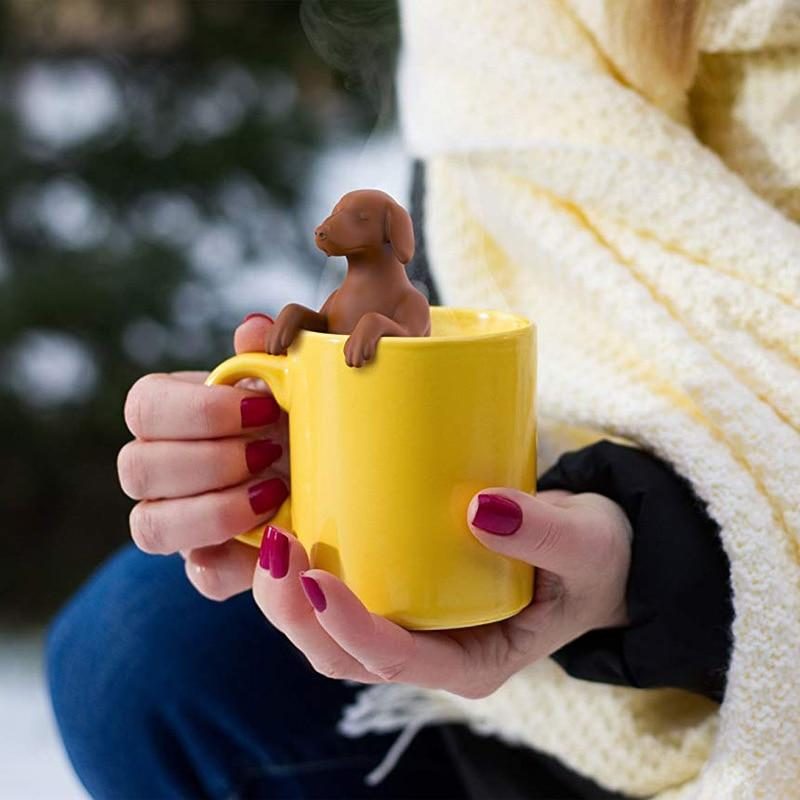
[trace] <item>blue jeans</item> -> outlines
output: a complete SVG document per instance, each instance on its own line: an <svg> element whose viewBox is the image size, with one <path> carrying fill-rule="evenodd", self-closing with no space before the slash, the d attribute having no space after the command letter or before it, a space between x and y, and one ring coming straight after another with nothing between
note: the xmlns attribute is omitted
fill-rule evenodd
<svg viewBox="0 0 800 800"><path fill-rule="evenodd" d="M345 738L334 730L342 708L359 689L318 675L295 648L263 618L248 592L221 604L201 598L185 577L181 557L152 558L129 546L100 569L56 619L48 638L47 670L56 718L69 756L80 779L93 797L153 800L202 797L225 798L461 798L467 796L441 728L421 730L394 770L376 787L365 785L363 778L382 758L398 734Z"/></svg>

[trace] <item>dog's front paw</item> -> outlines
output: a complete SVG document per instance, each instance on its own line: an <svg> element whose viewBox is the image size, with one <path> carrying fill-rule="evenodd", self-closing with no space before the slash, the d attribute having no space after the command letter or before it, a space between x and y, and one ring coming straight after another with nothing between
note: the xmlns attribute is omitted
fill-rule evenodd
<svg viewBox="0 0 800 800"><path fill-rule="evenodd" d="M266 352L273 355L284 355L295 337L297 332L294 326L285 322L280 323L276 322L266 334L265 347Z"/></svg>
<svg viewBox="0 0 800 800"><path fill-rule="evenodd" d="M346 364L350 367L360 368L374 357L377 346L377 342L380 337L371 336L361 331L355 330L348 338L344 347L344 352Z"/></svg>
<svg viewBox="0 0 800 800"><path fill-rule="evenodd" d="M266 334L265 349L267 353L275 355L284 355L289 347L293 342L302 327L304 308L296 304L290 304L284 308Z"/></svg>

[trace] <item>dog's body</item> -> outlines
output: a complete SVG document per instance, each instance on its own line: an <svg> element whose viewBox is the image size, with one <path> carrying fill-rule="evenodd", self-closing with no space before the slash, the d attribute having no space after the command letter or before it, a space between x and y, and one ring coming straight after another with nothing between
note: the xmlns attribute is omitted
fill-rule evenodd
<svg viewBox="0 0 800 800"><path fill-rule="evenodd" d="M357 190L344 195L336 205L331 214L315 231L316 245L328 255L345 255L348 262L347 274L341 286L328 297L319 312L294 304L287 305L279 314L267 337L267 353L283 354L301 329L350 334L344 348L347 365L359 367L374 357L379 339L383 336L430 336L430 310L426 297L412 285L405 272L405 265L413 257L415 239L409 214L386 193L375 190Z"/></svg>

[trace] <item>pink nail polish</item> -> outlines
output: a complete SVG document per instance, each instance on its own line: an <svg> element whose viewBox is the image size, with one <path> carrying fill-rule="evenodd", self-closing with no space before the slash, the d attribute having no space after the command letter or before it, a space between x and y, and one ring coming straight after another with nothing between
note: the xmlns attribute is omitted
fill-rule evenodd
<svg viewBox="0 0 800 800"><path fill-rule="evenodd" d="M272 526L267 525L265 528L262 538L259 551L259 565L261 569L268 571L269 569L269 560L270 540L272 536L271 531L273 530Z"/></svg>
<svg viewBox="0 0 800 800"><path fill-rule="evenodd" d="M269 545L269 555L270 573L273 578L278 579L285 577L288 571L290 546L288 537L275 527L269 525L269 530L271 534Z"/></svg>
<svg viewBox="0 0 800 800"><path fill-rule="evenodd" d="M274 423L279 419L280 413L280 408L276 400L270 395L255 396L243 398L240 405L241 423L243 428L257 427Z"/></svg>
<svg viewBox="0 0 800 800"><path fill-rule="evenodd" d="M327 602L324 594L317 580L312 577L301 574L300 579L302 587L308 599L317 612L321 612L325 610L327 606Z"/></svg>
<svg viewBox="0 0 800 800"><path fill-rule="evenodd" d="M263 318L267 320L271 323L275 323L272 317L266 314L259 312L253 312L246 315L242 321L243 323L253 318Z"/></svg>
<svg viewBox="0 0 800 800"><path fill-rule="evenodd" d="M478 494L478 507L472 519L472 523L477 527L487 532L498 535L509 535L515 533L521 526L523 517L521 507L514 501L501 495L491 494Z"/></svg>
<svg viewBox="0 0 800 800"><path fill-rule="evenodd" d="M280 445L268 439L263 440L252 441L247 444L245 450L245 456L248 469L251 474L257 474L265 469L280 457L282 450Z"/></svg>
<svg viewBox="0 0 800 800"><path fill-rule="evenodd" d="M248 498L252 509L255 514L264 514L271 510L275 509L285 500L289 493L287 488L283 481L279 478L273 478L251 485L248 489Z"/></svg>

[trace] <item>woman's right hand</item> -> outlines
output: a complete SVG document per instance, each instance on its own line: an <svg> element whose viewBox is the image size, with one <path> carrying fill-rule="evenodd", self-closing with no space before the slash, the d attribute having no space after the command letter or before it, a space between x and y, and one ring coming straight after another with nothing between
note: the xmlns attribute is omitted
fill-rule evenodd
<svg viewBox="0 0 800 800"><path fill-rule="evenodd" d="M125 405L125 421L136 438L121 449L118 459L119 480L125 493L138 502L129 515L132 540L145 552L159 554L180 553L184 556L188 578L204 596L221 600L251 588L258 551L232 538L270 519L288 493L288 428L286 415L268 392L225 386L204 386L205 373L147 374L132 386ZM249 316L235 332L234 342L236 353L262 351L272 321L264 315Z"/></svg>

